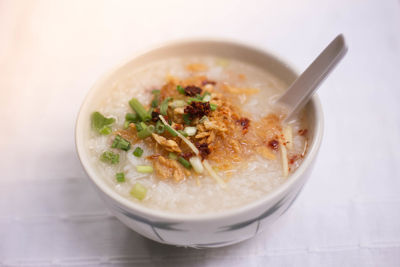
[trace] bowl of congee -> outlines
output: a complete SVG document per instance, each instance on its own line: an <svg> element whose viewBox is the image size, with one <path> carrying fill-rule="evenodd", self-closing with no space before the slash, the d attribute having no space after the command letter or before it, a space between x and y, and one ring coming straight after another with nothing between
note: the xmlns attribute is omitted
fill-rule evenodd
<svg viewBox="0 0 400 267"><path fill-rule="evenodd" d="M276 105L276 101L298 76L287 64L265 51L234 42L217 40L189 40L170 43L137 55L109 72L97 81L84 101L78 116L76 128L76 145L80 160L92 183L108 208L123 223L141 235L161 243L193 247L218 247L233 244L252 237L264 230L289 208L300 192L310 173L321 142L323 127L323 115L318 97L314 95L306 106L288 121L284 120L287 114L285 107Z"/></svg>

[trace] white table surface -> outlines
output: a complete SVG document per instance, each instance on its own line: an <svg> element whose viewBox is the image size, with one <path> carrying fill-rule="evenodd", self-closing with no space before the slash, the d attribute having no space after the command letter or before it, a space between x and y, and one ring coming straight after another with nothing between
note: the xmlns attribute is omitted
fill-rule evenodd
<svg viewBox="0 0 400 267"><path fill-rule="evenodd" d="M275 1L220 1L214 0L188 1L20 1L2 0L0 7L0 266L51 266L55 265L104 266L119 265L156 266L400 266L400 2L392 0L382 1L335 0ZM337 33L344 33L350 48L346 58L318 91L324 108L326 122L324 138L319 159L311 178L293 208L267 231L250 240L226 248L197 250L172 247L150 241L131 231L110 215L88 183L74 148L74 124L79 107L89 88L101 74L139 50L164 41L185 37L226 37L257 45L275 53L302 71Z"/></svg>

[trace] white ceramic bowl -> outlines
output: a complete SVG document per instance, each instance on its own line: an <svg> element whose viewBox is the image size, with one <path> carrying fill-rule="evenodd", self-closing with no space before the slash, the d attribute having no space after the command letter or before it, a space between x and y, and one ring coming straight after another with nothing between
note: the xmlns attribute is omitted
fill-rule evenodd
<svg viewBox="0 0 400 267"><path fill-rule="evenodd" d="M115 80L145 63L164 58L188 55L214 55L220 57L237 59L266 69L270 72L289 84L298 76L284 63L268 53L255 48L233 42L210 40L193 40L191 41L182 41L162 46L136 56L102 77L92 88L84 101L78 116L76 127L76 145L80 160L92 183L106 204L115 216L132 229L143 236L162 243L181 246L198 247L218 247L233 244L252 237L267 227L287 210L295 200L309 176L320 146L323 132L323 115L318 97L314 96L305 108L309 126L308 130L309 142L308 151L300 167L289 177L287 181L268 194L256 201L242 207L217 214L177 215L150 209L123 197L107 184L91 164L89 160L90 156L87 144L90 130L90 116L92 109L98 95L105 94Z"/></svg>

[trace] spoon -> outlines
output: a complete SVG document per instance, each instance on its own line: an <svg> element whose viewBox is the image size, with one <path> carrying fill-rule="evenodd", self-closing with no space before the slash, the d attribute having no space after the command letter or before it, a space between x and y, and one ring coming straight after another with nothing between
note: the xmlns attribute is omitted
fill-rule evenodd
<svg viewBox="0 0 400 267"><path fill-rule="evenodd" d="M347 47L343 35L339 34L319 55L311 64L290 86L287 90L275 103L282 105L288 109L288 114L284 122L289 122L292 116L298 112L310 99L313 94L318 88L324 80L345 55L347 51Z"/></svg>

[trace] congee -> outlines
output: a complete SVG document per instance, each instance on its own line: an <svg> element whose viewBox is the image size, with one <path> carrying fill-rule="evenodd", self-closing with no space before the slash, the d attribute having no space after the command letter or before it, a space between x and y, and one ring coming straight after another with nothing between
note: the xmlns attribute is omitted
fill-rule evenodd
<svg viewBox="0 0 400 267"><path fill-rule="evenodd" d="M93 107L91 118L92 129L88 144L92 163L110 186L123 196L148 208L183 214L201 214L228 210L255 201L286 181L301 163L307 151L307 122L301 113L289 123L284 123L285 109L274 105L274 100L289 86L267 71L240 61L202 56L165 59L145 65L118 79Z"/></svg>

